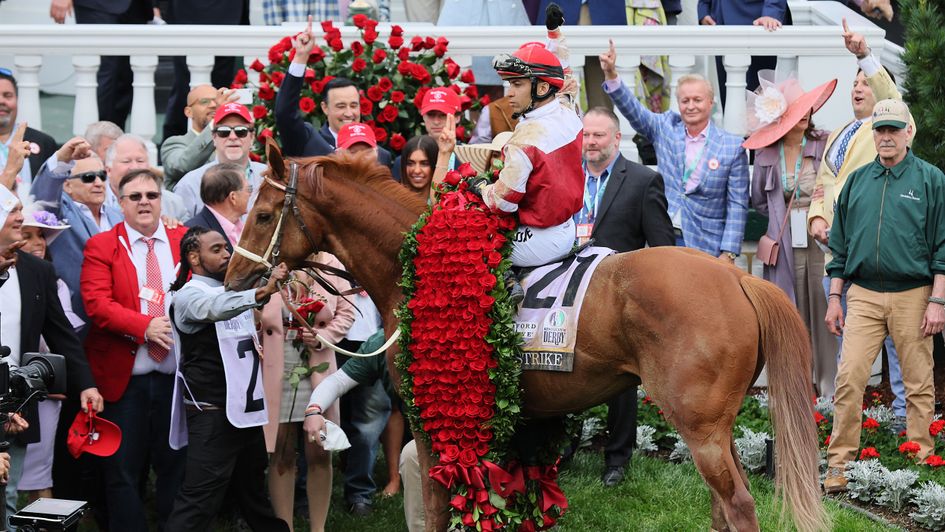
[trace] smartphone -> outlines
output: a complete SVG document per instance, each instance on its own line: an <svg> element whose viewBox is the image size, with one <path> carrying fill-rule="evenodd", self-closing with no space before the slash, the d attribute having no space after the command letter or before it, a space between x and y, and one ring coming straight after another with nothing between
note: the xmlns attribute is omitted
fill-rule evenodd
<svg viewBox="0 0 945 532"><path fill-rule="evenodd" d="M253 102L253 90L250 88L241 88L239 89L235 89L235 92L238 96L237 102L244 105L251 105Z"/></svg>

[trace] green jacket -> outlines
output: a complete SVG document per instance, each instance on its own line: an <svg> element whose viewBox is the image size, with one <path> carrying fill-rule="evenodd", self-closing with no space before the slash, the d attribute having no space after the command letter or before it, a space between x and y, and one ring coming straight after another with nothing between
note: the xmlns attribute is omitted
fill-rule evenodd
<svg viewBox="0 0 945 532"><path fill-rule="evenodd" d="M389 397L397 399L398 395L387 370L386 357L384 353L371 357L350 357L339 369L360 385L371 386L379 379ZM365 341L358 349L357 353L370 353L381 347L386 341L384 329L380 329Z"/></svg>
<svg viewBox="0 0 945 532"><path fill-rule="evenodd" d="M897 292L931 284L934 274L945 274L945 176L938 168L914 156L910 150L902 162L887 170L877 159L851 173L838 199L835 220L829 239L833 259L826 267L831 278L843 278L870 290L884 292Z"/></svg>

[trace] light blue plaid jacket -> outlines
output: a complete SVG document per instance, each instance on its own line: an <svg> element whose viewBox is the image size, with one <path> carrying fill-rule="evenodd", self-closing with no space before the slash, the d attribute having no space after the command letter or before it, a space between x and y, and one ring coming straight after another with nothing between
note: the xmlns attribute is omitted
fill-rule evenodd
<svg viewBox="0 0 945 532"><path fill-rule="evenodd" d="M698 184L691 192L685 193L682 180L685 167L685 127L679 114L673 111L657 114L644 108L622 81L620 87L612 92L608 91L606 82L603 88L611 97L620 113L628 120L634 129L654 144L658 161L658 169L665 181L665 189L670 217L679 210L685 245L717 256L723 251L740 253L747 217L749 198L749 177L746 151L741 145L743 138L719 129L710 120L704 154L700 167L694 171L701 178ZM709 168L709 161L718 161L716 169Z"/></svg>

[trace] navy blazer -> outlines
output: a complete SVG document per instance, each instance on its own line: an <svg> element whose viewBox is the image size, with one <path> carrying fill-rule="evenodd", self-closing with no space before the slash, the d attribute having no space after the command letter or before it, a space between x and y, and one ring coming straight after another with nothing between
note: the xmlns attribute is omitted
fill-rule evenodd
<svg viewBox="0 0 945 532"><path fill-rule="evenodd" d="M24 141L32 142L38 145L40 149L38 153L32 154L28 157L31 177L35 178L38 174L43 163L54 153L58 150L58 145L54 138L44 132L28 127L24 133Z"/></svg>
<svg viewBox="0 0 945 532"><path fill-rule="evenodd" d="M285 77L276 97L274 114L282 146L283 155L290 157L302 157L328 155L333 154L336 146L334 137L331 133L326 122L318 131L302 117L299 107L300 93L302 86L303 78L286 73ZM392 164L391 153L379 145L378 150L378 162L388 167Z"/></svg>
<svg viewBox="0 0 945 532"><path fill-rule="evenodd" d="M614 25L627 26L625 1L620 0L593 0L587 2L592 25ZM553 1L560 6L564 14L565 25L577 25L579 18L582 0L541 0L537 14L536 25L544 25L546 7Z"/></svg>
<svg viewBox="0 0 945 532"><path fill-rule="evenodd" d="M758 17L767 16L774 18L783 23L789 23L787 0L699 0L698 7L698 20L701 21L706 15L710 15L718 25L751 25Z"/></svg>
<svg viewBox="0 0 945 532"><path fill-rule="evenodd" d="M205 205L196 215L184 223L186 227L191 228L199 226L216 231L222 235L226 241L227 245L227 249L232 255L233 251L233 243L230 241L221 225L212 212Z"/></svg>

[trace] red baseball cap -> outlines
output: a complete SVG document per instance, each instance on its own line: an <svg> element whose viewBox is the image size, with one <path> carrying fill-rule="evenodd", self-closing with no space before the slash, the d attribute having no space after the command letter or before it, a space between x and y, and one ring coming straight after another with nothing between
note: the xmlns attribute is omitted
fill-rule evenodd
<svg viewBox="0 0 945 532"><path fill-rule="evenodd" d="M377 146L376 138L373 129L367 125L360 123L347 123L339 130L337 140L337 149L347 149L351 146L358 143L365 143L369 145L373 148Z"/></svg>
<svg viewBox="0 0 945 532"><path fill-rule="evenodd" d="M214 124L218 124L227 117L233 115L237 115L248 123L252 124L253 122L252 116L246 106L235 102L230 102L218 107L214 115L213 120Z"/></svg>
<svg viewBox="0 0 945 532"><path fill-rule="evenodd" d="M84 452L99 456L105 457L113 455L119 447L121 442L121 429L113 423L96 415L90 407L89 413L81 411L77 414L68 432L67 439L67 446L70 453L73 457L77 458Z"/></svg>
<svg viewBox="0 0 945 532"><path fill-rule="evenodd" d="M424 96L420 110L422 116L432 111L439 111L449 115L453 115L460 111L461 103L459 96L451 89L447 87L440 87L429 90Z"/></svg>

